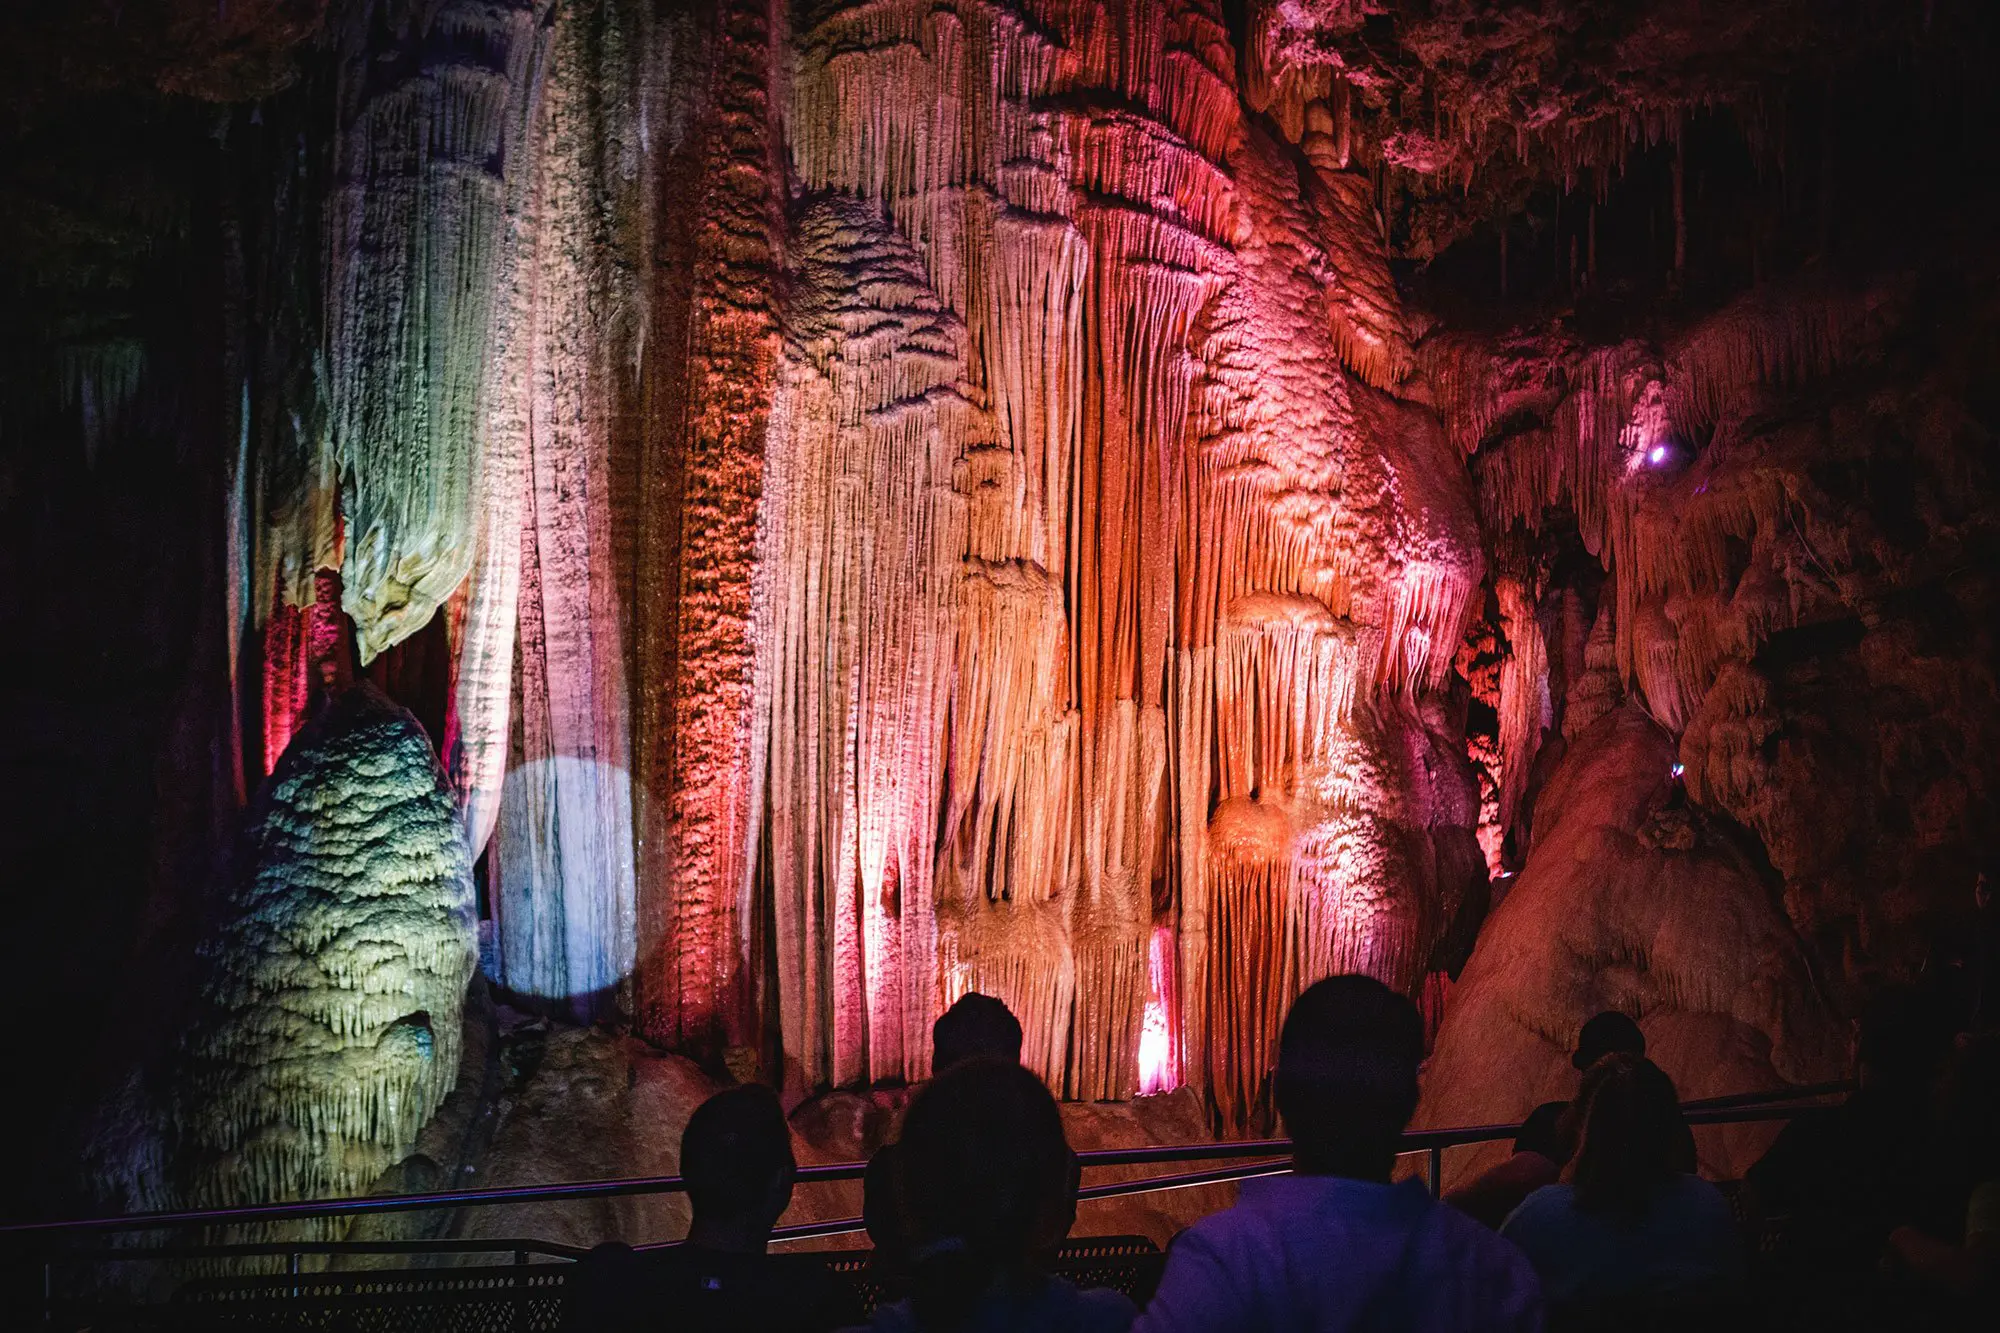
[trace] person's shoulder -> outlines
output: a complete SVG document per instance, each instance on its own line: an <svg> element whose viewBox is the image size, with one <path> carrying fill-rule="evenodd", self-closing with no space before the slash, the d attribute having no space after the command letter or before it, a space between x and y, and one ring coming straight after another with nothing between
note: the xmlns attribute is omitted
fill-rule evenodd
<svg viewBox="0 0 2000 1333"><path fill-rule="evenodd" d="M1478 1305L1493 1309L1539 1299L1540 1282L1527 1255L1514 1240L1447 1205L1438 1204L1432 1221L1441 1242L1436 1253L1437 1280L1458 1285L1459 1289L1470 1294Z"/></svg>
<svg viewBox="0 0 2000 1333"><path fill-rule="evenodd" d="M1530 1192L1503 1222L1497 1235L1515 1241L1524 1235L1567 1225L1575 1214L1573 1191L1570 1186L1558 1183L1544 1186Z"/></svg>
<svg viewBox="0 0 2000 1333"><path fill-rule="evenodd" d="M1574 1211L1574 1190L1569 1184L1553 1183L1537 1188L1529 1193L1515 1211L1513 1217L1543 1218L1557 1216L1566 1216Z"/></svg>
<svg viewBox="0 0 2000 1333"><path fill-rule="evenodd" d="M1444 1247L1453 1251L1485 1256L1518 1256L1519 1250L1497 1231L1447 1204L1438 1202L1430 1216L1429 1225ZM1507 1218L1510 1223L1527 1209L1527 1199ZM1529 1201L1555 1187L1543 1187L1528 1194Z"/></svg>
<svg viewBox="0 0 2000 1333"><path fill-rule="evenodd" d="M1176 1235L1169 1246L1169 1253L1186 1246L1218 1251L1231 1251L1271 1233L1277 1225L1269 1213L1240 1201L1233 1206L1202 1217Z"/></svg>

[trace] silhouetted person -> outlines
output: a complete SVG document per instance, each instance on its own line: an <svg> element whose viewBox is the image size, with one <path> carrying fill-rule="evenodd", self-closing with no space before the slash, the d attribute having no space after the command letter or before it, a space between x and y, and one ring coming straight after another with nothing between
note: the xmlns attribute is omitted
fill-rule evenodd
<svg viewBox="0 0 2000 1333"><path fill-rule="evenodd" d="M962 996L935 1021L932 1030L932 1069L934 1075L969 1059L990 1058L1018 1064L1024 1036L1018 1020L1001 1000L975 991ZM873 1266L875 1278L893 1291L904 1280L902 1243L892 1182L897 1145L893 1142L880 1147L869 1162L864 1179L863 1217L874 1249Z"/></svg>
<svg viewBox="0 0 2000 1333"><path fill-rule="evenodd" d="M1080 1290L1049 1272L1050 1262L1075 1218L1077 1174L1055 1100L1037 1077L1014 1061L984 1056L955 1063L919 1092L908 1111L894 1163L894 1187L903 1234L908 1237L909 1297L878 1309L870 1327L880 1333L945 1333L953 1329L983 1333L1124 1333L1135 1315L1130 1300L1111 1290Z"/></svg>
<svg viewBox="0 0 2000 1333"><path fill-rule="evenodd" d="M933 1076L963 1061L988 1057L1018 1064L1023 1043L1023 1031L1018 1020L1002 1000L977 992L970 992L960 998L935 1021L932 1028Z"/></svg>
<svg viewBox="0 0 2000 1333"><path fill-rule="evenodd" d="M1446 1202L1496 1230L1508 1215L1535 1190L1556 1183L1575 1149L1580 1126L1571 1101L1551 1101L1534 1108L1517 1133L1511 1157L1445 1194ZM1646 1047L1643 1033L1632 1019L1618 1011L1602 1011L1583 1023L1570 1063L1581 1074L1607 1055L1619 1052L1643 1057ZM1684 1169L1693 1171L1694 1158L1691 1132L1687 1132Z"/></svg>
<svg viewBox="0 0 2000 1333"><path fill-rule="evenodd" d="M814 1333L857 1320L861 1309L853 1291L813 1256L766 1253L773 1227L790 1202L796 1171L787 1122L776 1094L762 1085L744 1085L716 1094L697 1108L682 1136L680 1164L693 1214L685 1245L640 1253L623 1244L600 1245L577 1265L571 1279L564 1327L577 1333L671 1329L699 1333Z"/></svg>
<svg viewBox="0 0 2000 1333"><path fill-rule="evenodd" d="M1947 1128L1952 1149L1960 1160L1968 1197L1959 1236L1940 1236L1913 1225L1900 1225L1889 1234L1889 1266L1923 1284L1977 1302L1990 1313L2000 1300L2000 1033L1984 1033L1965 1041L1955 1053L1947 1081Z"/></svg>
<svg viewBox="0 0 2000 1333"><path fill-rule="evenodd" d="M1795 1262L1838 1272L1871 1271L1893 1226L1911 1222L1940 1233L1951 1228L1956 1202L1942 1186L1935 1142L1934 1092L1951 1044L1952 1024L1936 997L1912 987L1885 987L1868 1001L1858 1025L1855 1054L1859 1089L1840 1106L1804 1110L1792 1120L1744 1178L1752 1210L1763 1217L1785 1217L1786 1254Z"/></svg>
<svg viewBox="0 0 2000 1333"><path fill-rule="evenodd" d="M1416 1105L1423 1040L1422 1021L1411 1002L1368 977L1342 976L1315 983L1296 1000L1282 1028L1275 1084L1276 1102L1294 1149L1294 1174L1244 1181L1235 1207L1200 1221L1173 1242L1159 1290L1134 1328L1149 1333L1227 1333L1232 1330L1280 1330L1321 1333L1383 1329L1467 1332L1540 1329L1543 1307L1539 1282L1519 1251L1474 1221L1434 1201L1418 1181L1389 1184L1400 1137Z"/></svg>
<svg viewBox="0 0 2000 1333"><path fill-rule="evenodd" d="M1709 1307L1735 1294L1743 1279L1744 1249L1729 1203L1715 1187L1682 1169L1682 1116L1673 1082L1652 1061L1616 1052L1590 1067L1576 1100L1581 1126L1577 1149L1560 1183L1536 1191L1505 1221L1500 1234L1520 1246L1539 1273L1552 1311L1597 1313L1625 1319L1669 1308Z"/></svg>
<svg viewBox="0 0 2000 1333"><path fill-rule="evenodd" d="M1583 1024L1570 1063L1580 1076L1608 1054L1621 1053L1642 1057L1646 1054L1646 1039L1635 1021L1618 1010L1597 1013ZM1575 1148L1574 1125L1566 1135L1562 1123L1572 1104L1568 1101L1552 1101L1536 1107L1518 1132L1514 1151L1532 1151L1553 1160L1558 1168L1566 1164Z"/></svg>

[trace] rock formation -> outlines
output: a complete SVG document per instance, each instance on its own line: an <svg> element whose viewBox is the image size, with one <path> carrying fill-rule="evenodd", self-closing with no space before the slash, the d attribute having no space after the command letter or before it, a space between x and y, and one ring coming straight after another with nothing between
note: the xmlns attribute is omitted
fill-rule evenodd
<svg viewBox="0 0 2000 1333"><path fill-rule="evenodd" d="M221 918L202 948L200 998L167 1095L168 1177L173 1197L195 1206L360 1193L405 1153L458 1076L461 1004L474 964L471 869L451 796L427 739L411 717L365 684L336 699L296 737L249 816L239 871L220 907Z"/></svg>
<svg viewBox="0 0 2000 1333"><path fill-rule="evenodd" d="M1575 1089L1569 1055L1583 1021L1611 1008L1636 1016L1648 1037L1648 1053L1675 1079L1685 1098L1837 1078L1846 1058L1804 947L1753 864L1679 794L1670 735L1642 712L1628 705L1602 717L1576 739L1571 754L1540 794L1535 843L1526 865L1484 927L1457 984L1427 1067L1418 1124L1437 1126L1516 1122L1543 1101L1565 1098ZM1748 1162L1712 1154L1709 1164L1733 1175Z"/></svg>

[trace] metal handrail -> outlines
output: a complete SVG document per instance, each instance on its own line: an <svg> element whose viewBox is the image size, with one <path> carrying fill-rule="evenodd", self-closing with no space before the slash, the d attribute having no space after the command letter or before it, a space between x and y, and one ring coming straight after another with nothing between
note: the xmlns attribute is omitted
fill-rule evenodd
<svg viewBox="0 0 2000 1333"><path fill-rule="evenodd" d="M41 1236L155 1230L186 1226L229 1225L342 1216L685 1192L681 1176L650 1176L594 1181L187 1210L170 1210L102 1217L0 1225L0 1236ZM1288 1138L1087 1151L1076 1155L1085 1168L1278 1157L1291 1152ZM1852 1083L1831 1083L1701 1100L1684 1104L1690 1124L1736 1123L1788 1118L1796 1113L1783 1104L1851 1090ZM1431 1185L1436 1193L1443 1149L1515 1137L1521 1125L1500 1124L1407 1131L1399 1154L1429 1153ZM1090 1187L1079 1196L1088 1199L1186 1187L1274 1173L1276 1168L1266 1161L1247 1168L1228 1168ZM858 1180L866 1173L866 1161L800 1167L798 1183ZM795 1239L861 1229L855 1224L808 1223L778 1230L773 1239Z"/></svg>
<svg viewBox="0 0 2000 1333"><path fill-rule="evenodd" d="M1739 1107L1772 1105L1850 1093L1857 1089L1855 1080L1847 1079L1765 1092L1742 1093L1691 1100L1681 1103L1682 1112L1696 1112Z"/></svg>
<svg viewBox="0 0 2000 1333"><path fill-rule="evenodd" d="M538 1240L516 1239L476 1239L448 1240L414 1239L367 1241L283 1241L77 1250L53 1252L50 1257L60 1262L105 1262L254 1257L287 1257L310 1254L450 1254L495 1253L538 1256L574 1261L589 1253L585 1248Z"/></svg>

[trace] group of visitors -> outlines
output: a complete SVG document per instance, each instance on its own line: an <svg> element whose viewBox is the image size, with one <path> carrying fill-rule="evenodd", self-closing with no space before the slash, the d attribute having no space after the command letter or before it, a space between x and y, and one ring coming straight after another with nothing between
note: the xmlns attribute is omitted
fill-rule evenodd
<svg viewBox="0 0 2000 1333"><path fill-rule="evenodd" d="M1504 1162L1436 1201L1419 1180L1393 1180L1400 1139L1416 1107L1425 1035L1409 1000L1367 977L1341 975L1306 989L1282 1027L1272 1093L1293 1149L1292 1173L1243 1181L1236 1205L1199 1221L1173 1241L1158 1288L1142 1310L1116 1291L1077 1289L1051 1271L1075 1217L1080 1172L1051 1092L1019 1062L1021 1027L997 1000L968 995L935 1026L935 1077L912 1098L898 1140L871 1160L864 1188L875 1278L899 1296L876 1307L866 1326L878 1333L1049 1329L1053 1333L1194 1333L1211 1330L1480 1330L1687 1325L1736 1308L1746 1273L1744 1231L1724 1194L1695 1174L1694 1142L1671 1079L1645 1056L1645 1036L1628 1016L1604 1013L1584 1026L1573 1062L1581 1075L1574 1099L1536 1109ZM1745 1182L1750 1207L1787 1218L1803 1254L1845 1273L1895 1271L1960 1296L1992 1290L2000 1248L2000 1069L1992 1039L1942 1036L1914 993L1887 992L1863 1015L1858 1089L1845 1105L1800 1115ZM813 1258L764 1252L797 1174L784 1115L774 1093L745 1085L707 1101L686 1127L681 1164L694 1215L685 1245L643 1253L603 1246L577 1267L567 1316L571 1329L822 1330L863 1323L854 1295Z"/></svg>

